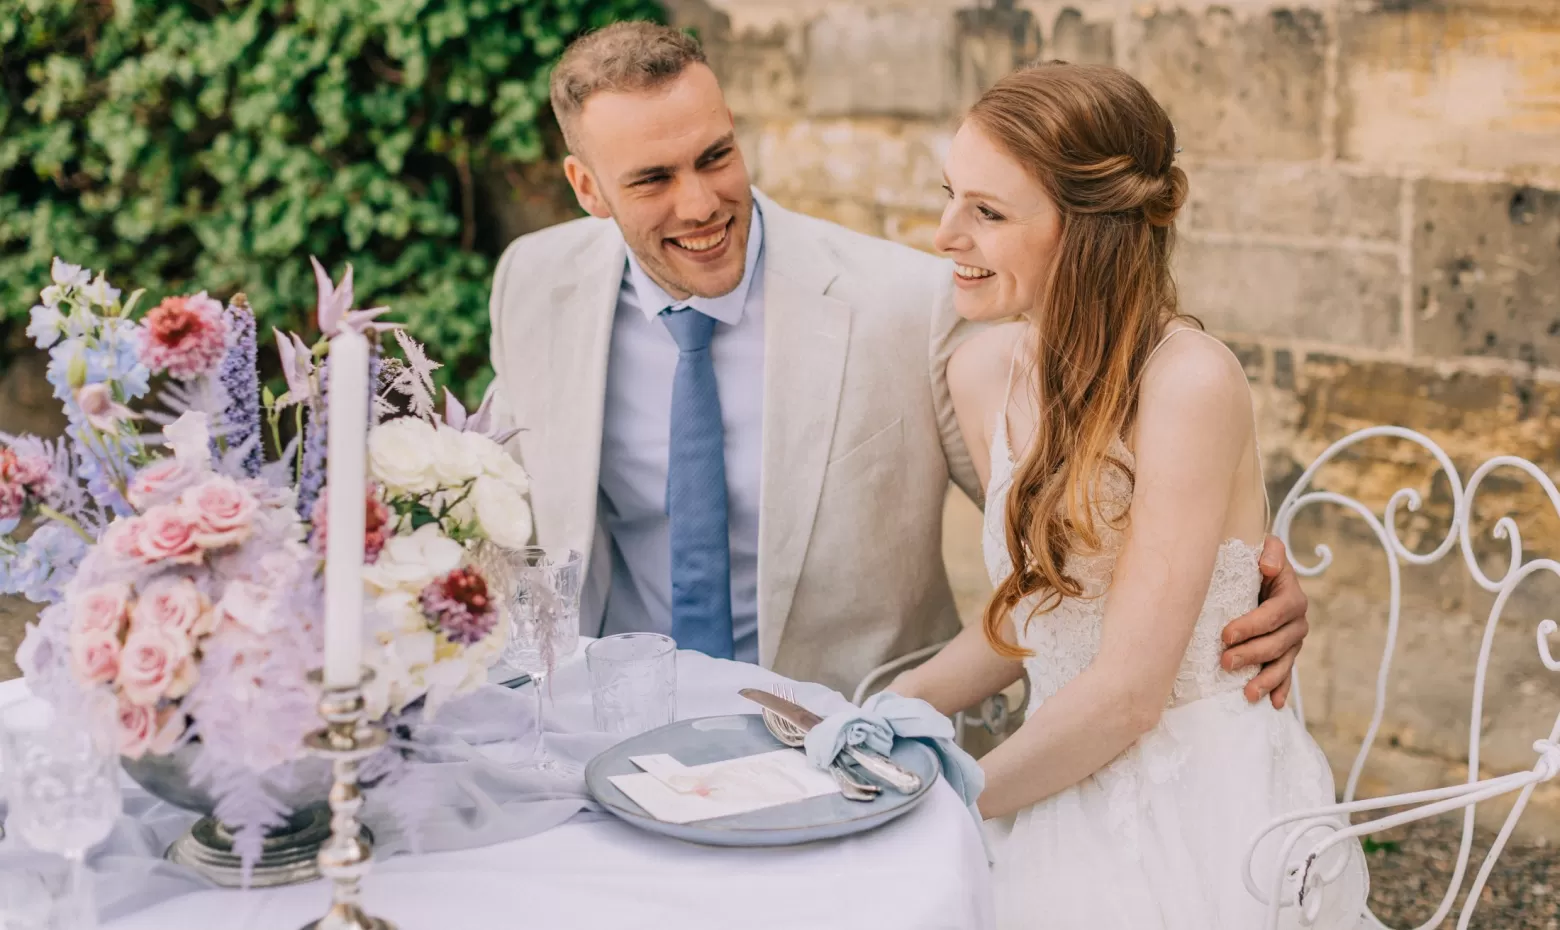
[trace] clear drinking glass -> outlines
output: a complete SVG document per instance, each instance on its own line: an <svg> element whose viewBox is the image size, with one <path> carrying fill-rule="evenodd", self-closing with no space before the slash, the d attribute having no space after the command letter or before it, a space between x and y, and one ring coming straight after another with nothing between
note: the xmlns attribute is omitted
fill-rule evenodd
<svg viewBox="0 0 1560 930"><path fill-rule="evenodd" d="M63 928L97 927L96 910L85 873L84 856L91 847L105 839L122 810L117 746L111 717L96 706L75 708L68 715L34 697L0 709L0 744L8 808L8 830L36 849L63 855L70 864L69 884L55 924Z"/></svg>
<svg viewBox="0 0 1560 930"><path fill-rule="evenodd" d="M676 667L676 642L669 637L652 633L626 633L601 638L587 646L585 652L591 686L595 723L598 730L628 736L669 724L675 717Z"/></svg>
<svg viewBox="0 0 1560 930"><path fill-rule="evenodd" d="M528 769L564 773L574 772L578 767L551 757L545 749L544 705L546 680L558 663L572 656L578 647L580 600L583 578L583 556L578 550L549 547L509 548L486 540L474 551L474 560L483 572L500 610L501 621L508 623L508 638L501 661L506 666L530 675L536 692L536 740Z"/></svg>

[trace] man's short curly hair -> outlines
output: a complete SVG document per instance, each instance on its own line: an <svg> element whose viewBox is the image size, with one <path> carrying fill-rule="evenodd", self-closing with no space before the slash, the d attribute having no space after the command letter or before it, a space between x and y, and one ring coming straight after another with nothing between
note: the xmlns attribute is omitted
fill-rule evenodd
<svg viewBox="0 0 1560 930"><path fill-rule="evenodd" d="M633 21L614 24L580 37L568 47L550 76L550 96L553 110L570 151L578 153L576 120L588 98L599 92L640 91L657 87L674 79L693 63L706 63L705 53L696 39L674 28L650 22Z"/></svg>

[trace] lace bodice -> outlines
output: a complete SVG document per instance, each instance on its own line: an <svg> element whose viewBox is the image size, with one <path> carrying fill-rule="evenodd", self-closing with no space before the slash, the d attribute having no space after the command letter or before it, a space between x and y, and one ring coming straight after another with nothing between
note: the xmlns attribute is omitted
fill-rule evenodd
<svg viewBox="0 0 1560 930"><path fill-rule="evenodd" d="M1117 526L1130 503L1131 488L1126 476L1113 469L1105 469L1094 505L1101 543L1099 552L1070 555L1065 570L1084 588L1084 597L1063 599L1055 609L1035 616L1026 626L1022 621L1035 599L1025 600L1014 613L1019 644L1034 654L1025 663L1031 685L1030 711L1088 668L1099 651L1103 620L1115 563L1125 535ZM1256 668L1230 674L1219 666L1222 630L1228 622L1256 607L1261 578L1257 565L1260 549L1235 538L1221 544L1209 589L1167 705L1174 708L1213 695L1241 689L1256 673ZM990 478L985 508L983 548L988 573L994 585L1011 573L1003 523L1014 467L1003 421L1000 417L992 441ZM1112 453L1130 467L1135 462L1129 449L1118 439Z"/></svg>

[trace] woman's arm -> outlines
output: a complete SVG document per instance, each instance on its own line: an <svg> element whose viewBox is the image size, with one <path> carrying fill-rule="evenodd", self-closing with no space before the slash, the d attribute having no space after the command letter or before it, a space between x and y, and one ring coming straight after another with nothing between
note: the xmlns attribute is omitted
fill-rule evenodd
<svg viewBox="0 0 1560 930"><path fill-rule="evenodd" d="M905 697L919 698L928 702L940 712L949 716L973 707L1017 681L1024 673L1022 661L999 656L987 642L981 624L972 624L964 629L936 655L925 663L898 676L887 686L887 690Z"/></svg>
<svg viewBox="0 0 1560 930"><path fill-rule="evenodd" d="M1238 469L1252 441L1252 419L1245 380L1237 362L1221 347L1198 338L1167 347L1145 380L1135 439L1137 468L1128 530L1109 591L1100 652L1089 668L1040 705L1015 734L982 759L987 784L978 804L984 817L997 817L1025 808L1095 773L1157 724L1170 693L1208 589L1218 548L1229 533L1228 521ZM1048 622L1041 614L1033 622Z"/></svg>

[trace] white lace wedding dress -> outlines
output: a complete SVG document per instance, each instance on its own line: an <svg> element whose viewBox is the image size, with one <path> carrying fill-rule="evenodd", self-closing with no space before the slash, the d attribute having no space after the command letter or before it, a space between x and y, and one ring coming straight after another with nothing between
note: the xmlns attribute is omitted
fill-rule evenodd
<svg viewBox="0 0 1560 930"><path fill-rule="evenodd" d="M1228 674L1219 666L1222 627L1256 606L1260 582L1257 548L1232 538L1220 547L1210 587L1160 724L1093 776L1016 814L1010 834L996 846L995 881L999 930L1261 930L1268 909L1248 892L1242 876L1248 845L1261 827L1277 815L1334 802L1334 783L1324 756L1293 713L1274 709L1268 700L1248 705L1242 688L1255 672ZM1035 654L1025 663L1032 690L1029 713L1088 667L1098 651L1110 580L1123 535L1101 522L1102 551L1068 559L1067 569L1090 597L1066 599L1019 631L1019 642ZM1321 910L1310 927L1341 930L1357 927L1367 890L1363 858L1356 844L1340 845L1336 860L1318 863L1337 878L1320 890ZM994 435L983 544L988 571L995 584L1011 571L1002 524L1014 467L1003 423ZM1105 481L1099 507L1104 516L1123 512L1131 497L1125 476ZM1281 842L1268 841L1254 874L1266 896ZM1282 911L1281 927L1301 928L1300 911L1290 905ZM1114 452L1130 465L1131 453L1120 443Z"/></svg>

